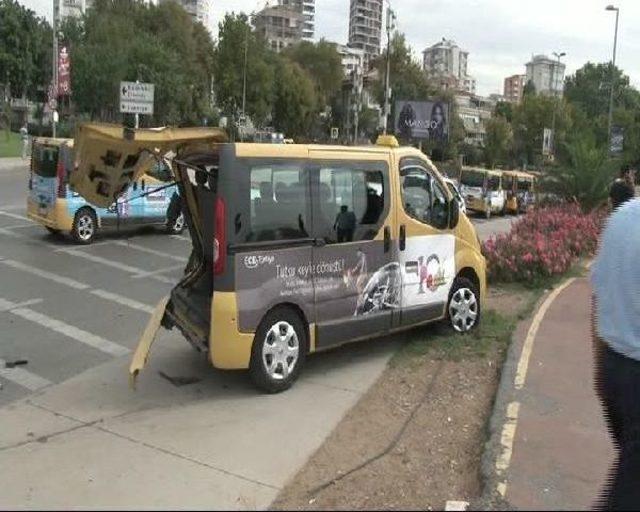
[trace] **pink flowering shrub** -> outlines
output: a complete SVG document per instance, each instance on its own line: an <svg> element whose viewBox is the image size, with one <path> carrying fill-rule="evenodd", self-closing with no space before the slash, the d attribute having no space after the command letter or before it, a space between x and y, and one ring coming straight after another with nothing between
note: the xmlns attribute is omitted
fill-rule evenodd
<svg viewBox="0 0 640 512"><path fill-rule="evenodd" d="M593 255L596 251L599 234L602 227L606 212L599 210L584 214L576 204L533 210L514 223L509 234L494 236L483 244L483 252L487 260L489 280L493 282L533 282L540 278L553 276L566 272L579 257Z"/></svg>

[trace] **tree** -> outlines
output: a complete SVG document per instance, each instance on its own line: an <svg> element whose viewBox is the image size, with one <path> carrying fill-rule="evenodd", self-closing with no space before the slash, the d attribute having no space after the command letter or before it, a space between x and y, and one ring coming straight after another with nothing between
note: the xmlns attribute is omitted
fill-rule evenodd
<svg viewBox="0 0 640 512"><path fill-rule="evenodd" d="M528 80L523 89L523 96L535 96L537 93L535 85L532 80Z"/></svg>
<svg viewBox="0 0 640 512"><path fill-rule="evenodd" d="M494 168L498 164L505 163L511 149L513 141L513 135L510 124L502 117L495 117L486 122L485 156L488 168Z"/></svg>
<svg viewBox="0 0 640 512"><path fill-rule="evenodd" d="M319 101L319 109L323 110L341 90L343 75L343 71L340 56L337 51L336 45L323 39L316 43L304 41L288 48L283 52L283 56L289 58L303 69L308 72L314 83Z"/></svg>
<svg viewBox="0 0 640 512"><path fill-rule="evenodd" d="M51 74L51 46L52 34L50 25L42 18L36 16L34 12L23 7L16 0L0 0L0 84L4 84L10 96L23 96L30 99L36 99L39 88L41 92L50 80Z"/></svg>
<svg viewBox="0 0 640 512"><path fill-rule="evenodd" d="M567 200L577 200L585 210L590 210L606 202L611 178L611 170L610 165L607 161L607 153L596 145L594 138L588 134L581 133L574 136L570 142L564 143L564 158L559 167L542 185L547 190L559 194Z"/></svg>
<svg viewBox="0 0 640 512"><path fill-rule="evenodd" d="M496 105L494 112L495 116L504 118L508 123L511 123L513 119L513 105L511 102L503 101L499 101Z"/></svg>
<svg viewBox="0 0 640 512"><path fill-rule="evenodd" d="M276 76L275 99L273 118L276 129L291 137L307 136L313 117L317 103L314 84L308 75L299 65L286 59L282 59L278 63Z"/></svg>

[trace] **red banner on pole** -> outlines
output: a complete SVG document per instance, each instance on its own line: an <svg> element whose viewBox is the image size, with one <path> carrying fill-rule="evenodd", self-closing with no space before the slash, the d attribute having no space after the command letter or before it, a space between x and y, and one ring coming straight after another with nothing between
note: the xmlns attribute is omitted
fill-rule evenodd
<svg viewBox="0 0 640 512"><path fill-rule="evenodd" d="M68 45L62 44L59 49L58 62L58 88L57 92L59 96L67 96L71 94L70 60Z"/></svg>

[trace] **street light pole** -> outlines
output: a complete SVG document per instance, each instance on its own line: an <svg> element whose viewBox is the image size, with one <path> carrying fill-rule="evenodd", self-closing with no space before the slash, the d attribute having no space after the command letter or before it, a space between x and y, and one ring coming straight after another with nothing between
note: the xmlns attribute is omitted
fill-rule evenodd
<svg viewBox="0 0 640 512"><path fill-rule="evenodd" d="M552 89L552 93L556 98L553 109L552 118L552 127L551 150L553 155L555 155L555 145L556 135L555 131L556 123L557 98L557 96L554 89ZM560 59L567 54L564 52L559 53L555 52L552 54L557 58L558 68L560 67ZM554 77L554 83L557 89L557 81L556 70L554 66L552 69L552 77Z"/></svg>
<svg viewBox="0 0 640 512"><path fill-rule="evenodd" d="M58 33L57 35L60 4L58 0L54 0L53 11L53 23L52 30L53 34L52 49L53 53L52 58L52 92L55 102L50 102L50 109L53 103L57 103L58 93ZM56 116L57 104L55 104L55 107L51 109L52 123L52 134L53 138L56 138Z"/></svg>
<svg viewBox="0 0 640 512"><path fill-rule="evenodd" d="M393 29L393 19L395 16L390 6L387 10L386 24L387 38L386 75L385 80L384 114L384 122L383 133L387 135L388 119L390 111L390 96L389 92L390 86L390 56L391 32Z"/></svg>
<svg viewBox="0 0 640 512"><path fill-rule="evenodd" d="M615 11L616 13L615 32L614 37L613 58L611 72L611 84L609 104L608 123L608 140L607 142L610 146L612 128L613 106L614 89L616 56L617 48L617 41L619 17L619 13L620 9L612 5L608 5L605 10L610 11Z"/></svg>

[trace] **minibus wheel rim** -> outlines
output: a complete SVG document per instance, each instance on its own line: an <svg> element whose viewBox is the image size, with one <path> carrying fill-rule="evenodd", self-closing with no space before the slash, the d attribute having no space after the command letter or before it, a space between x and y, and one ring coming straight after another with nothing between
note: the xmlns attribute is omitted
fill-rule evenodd
<svg viewBox="0 0 640 512"><path fill-rule="evenodd" d="M262 354L263 363L266 371L270 378L277 380L285 380L294 370L298 360L299 352L299 339L294 327L289 323L285 321L279 321L268 330L264 340Z"/></svg>
<svg viewBox="0 0 640 512"><path fill-rule="evenodd" d="M174 231L180 231L184 228L185 222L185 220L184 213L180 213L174 221L173 226Z"/></svg>
<svg viewBox="0 0 640 512"><path fill-rule="evenodd" d="M78 235L82 240L87 240L91 238L94 233L94 225L93 220L89 214L82 214L78 220L78 225L77 229Z"/></svg>
<svg viewBox="0 0 640 512"><path fill-rule="evenodd" d="M454 329L459 332L466 332L472 329L476 323L478 316L478 302L474 292L468 288L459 288L452 296L449 307L449 314L451 319L451 323Z"/></svg>

